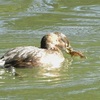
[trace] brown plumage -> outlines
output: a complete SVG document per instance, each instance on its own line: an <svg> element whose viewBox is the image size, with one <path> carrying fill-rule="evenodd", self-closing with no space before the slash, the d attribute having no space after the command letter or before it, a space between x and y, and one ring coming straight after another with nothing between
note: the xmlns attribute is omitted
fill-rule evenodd
<svg viewBox="0 0 100 100"><path fill-rule="evenodd" d="M65 59L63 55L62 50L71 55L72 56L81 56L79 57L84 58L85 56L79 52L74 51L71 46L68 39L67 38L64 34L57 32L53 32L55 33L50 33L44 36L41 40L41 44L40 48L32 46L29 46L17 47L10 50L3 55L0 60L0 65L1 67L5 67L7 68L11 66L18 68L29 68L37 66L45 66L60 67L60 66L64 60Z"/></svg>

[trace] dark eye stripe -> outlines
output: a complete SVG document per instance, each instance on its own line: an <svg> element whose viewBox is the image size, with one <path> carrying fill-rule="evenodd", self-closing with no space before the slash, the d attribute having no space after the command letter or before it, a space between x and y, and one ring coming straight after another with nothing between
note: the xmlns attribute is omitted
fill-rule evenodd
<svg viewBox="0 0 100 100"><path fill-rule="evenodd" d="M61 40L65 43L67 43L67 46L69 46L69 40L66 38L62 38Z"/></svg>

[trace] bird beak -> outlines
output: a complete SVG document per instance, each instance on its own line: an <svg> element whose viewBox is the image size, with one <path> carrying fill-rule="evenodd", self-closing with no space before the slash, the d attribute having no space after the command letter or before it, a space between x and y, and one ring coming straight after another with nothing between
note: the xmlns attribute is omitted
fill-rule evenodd
<svg viewBox="0 0 100 100"><path fill-rule="evenodd" d="M73 48L71 47L66 47L65 52L66 50L66 53L70 54L73 50Z"/></svg>

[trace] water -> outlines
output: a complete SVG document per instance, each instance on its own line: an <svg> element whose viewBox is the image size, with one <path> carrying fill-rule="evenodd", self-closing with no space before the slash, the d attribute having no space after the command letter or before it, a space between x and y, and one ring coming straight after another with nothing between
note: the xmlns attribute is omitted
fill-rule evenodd
<svg viewBox="0 0 100 100"><path fill-rule="evenodd" d="M73 47L77 50L84 52L87 57L88 58L82 60L78 58L73 58L73 61L68 64L65 61L65 63L61 68L57 69L45 69L41 68L25 69L16 69L20 76L16 77L13 76L9 73L4 73L4 69L0 69L0 100L100 100L100 34L100 1L98 0L93 0L89 1L85 0L49 0L8 0L10 1L4 0L0 0L0 56L2 56L8 49L19 46L28 45L32 45L39 46L40 40L43 35L50 32L57 31L61 32L67 35L70 40ZM69 56L67 58L71 59Z"/></svg>

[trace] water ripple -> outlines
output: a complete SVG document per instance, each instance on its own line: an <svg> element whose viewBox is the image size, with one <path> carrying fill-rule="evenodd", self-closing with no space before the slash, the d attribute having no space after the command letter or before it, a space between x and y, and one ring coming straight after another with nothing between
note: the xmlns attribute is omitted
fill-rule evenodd
<svg viewBox="0 0 100 100"><path fill-rule="evenodd" d="M82 6L78 6L73 9L76 11L80 11L93 12L100 13L100 5L86 5Z"/></svg>

